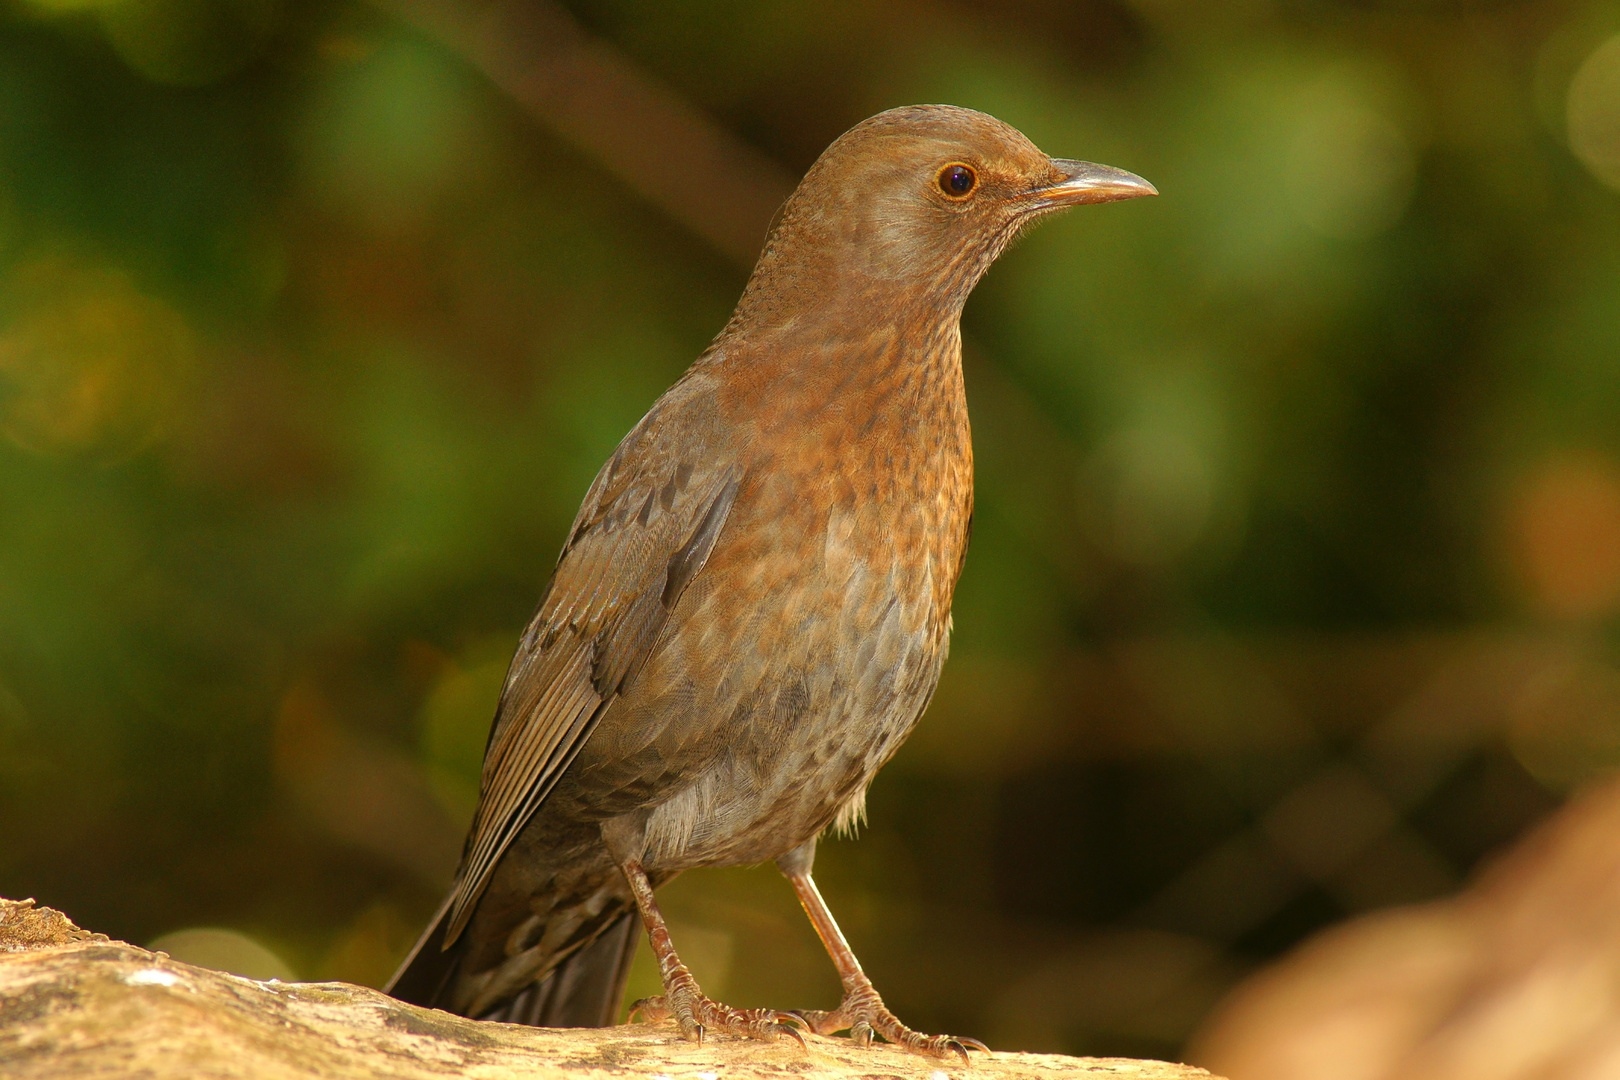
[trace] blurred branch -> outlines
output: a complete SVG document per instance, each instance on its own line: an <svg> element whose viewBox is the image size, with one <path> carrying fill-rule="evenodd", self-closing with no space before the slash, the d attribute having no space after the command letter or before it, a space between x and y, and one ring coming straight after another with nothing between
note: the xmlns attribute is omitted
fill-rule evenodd
<svg viewBox="0 0 1620 1080"><path fill-rule="evenodd" d="M44 1076L135 1075L154 1077L439 1077L450 1075L537 1080L624 1076L630 1064L638 1075L723 1073L734 1080L765 1076L915 1078L937 1075L936 1064L884 1045L862 1048L847 1039L813 1038L809 1056L795 1045L723 1039L699 1045L679 1040L670 1025L640 1025L601 1029L538 1029L474 1021L401 1003L376 991L340 983L306 984L255 981L204 969L81 930L58 912L0 899L0 1073L14 1080ZM1096 1075L1125 1080L1212 1080L1204 1070L1161 1063L1003 1053L972 1068L976 1080Z"/></svg>
<svg viewBox="0 0 1620 1080"><path fill-rule="evenodd" d="M372 0L380 9L399 17L475 66L538 120L575 145L646 200L743 267L751 267L762 246L771 217L795 184L787 171L649 75L607 43L590 36L560 5L544 0Z"/></svg>

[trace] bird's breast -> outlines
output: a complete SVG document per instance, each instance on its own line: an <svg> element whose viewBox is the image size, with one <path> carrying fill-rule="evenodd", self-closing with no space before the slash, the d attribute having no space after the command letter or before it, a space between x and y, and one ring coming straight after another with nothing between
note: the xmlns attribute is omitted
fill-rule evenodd
<svg viewBox="0 0 1620 1080"><path fill-rule="evenodd" d="M959 336L952 325L908 341L904 335L878 334L851 355L824 357L813 371L791 373L765 384L751 407L755 440L739 506L747 506L794 566L777 565L789 576L816 575L830 592L857 602L861 584L881 578L897 600L943 630L965 550L973 498L971 438L961 374Z"/></svg>
<svg viewBox="0 0 1620 1080"><path fill-rule="evenodd" d="M672 867L769 859L817 833L854 800L907 735L936 686L947 645L951 599L961 565L972 501L972 458L958 364L936 363L933 367L892 365L838 385L793 380L754 400L738 495L707 564L671 614L672 628L621 706L662 776L649 829L649 865Z"/></svg>

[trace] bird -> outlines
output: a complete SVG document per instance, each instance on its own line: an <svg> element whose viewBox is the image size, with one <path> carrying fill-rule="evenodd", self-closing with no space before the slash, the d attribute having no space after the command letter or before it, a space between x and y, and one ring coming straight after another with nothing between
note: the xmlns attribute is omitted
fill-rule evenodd
<svg viewBox="0 0 1620 1080"><path fill-rule="evenodd" d="M398 999L475 1018L549 1026L608 1026L616 1021L641 924L658 964L664 992L631 1007L645 1021L673 1020L681 1038L701 1041L709 1031L770 1041L846 1031L863 1046L878 1037L924 1056L968 1058L978 1039L914 1032L889 1011L847 942L811 876L818 837L861 820L868 786L917 724L934 693L949 646L952 598L969 542L973 508L972 447L961 365L960 315L971 290L1006 247L1036 219L1065 208L1158 194L1142 177L1109 166L1047 156L1017 129L982 112L944 104L891 108L853 126L821 154L780 209L734 312L709 346L624 438L590 485L535 613L516 646L489 735L476 808L453 887L385 990ZM774 862L787 878L839 973L844 995L834 1010L736 1009L707 997L677 952L654 892L686 869Z"/></svg>

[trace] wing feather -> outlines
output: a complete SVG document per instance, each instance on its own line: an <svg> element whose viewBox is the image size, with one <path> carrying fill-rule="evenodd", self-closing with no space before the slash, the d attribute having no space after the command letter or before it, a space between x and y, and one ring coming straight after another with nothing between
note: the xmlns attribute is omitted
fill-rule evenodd
<svg viewBox="0 0 1620 1080"><path fill-rule="evenodd" d="M738 470L709 448L687 444L681 454L670 449L678 440L665 438L671 393L633 430L599 474L583 504L550 585L513 658L486 750L479 803L450 902L444 945L447 949L464 929L500 859L583 746L598 719L649 657L682 593L703 568L723 528L740 485ZM690 434L691 417L679 428Z"/></svg>

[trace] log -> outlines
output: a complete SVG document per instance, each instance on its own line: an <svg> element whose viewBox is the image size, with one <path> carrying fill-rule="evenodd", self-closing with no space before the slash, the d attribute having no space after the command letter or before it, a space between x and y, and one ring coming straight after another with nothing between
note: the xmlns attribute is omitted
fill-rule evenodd
<svg viewBox="0 0 1620 1080"><path fill-rule="evenodd" d="M917 1080L1088 1077L1111 1080L1214 1080L1204 1069L1154 1062L1001 1052L970 1067L918 1058L888 1045L859 1048L846 1039L811 1037L808 1053L794 1044L715 1038L701 1045L680 1041L670 1022L596 1029L542 1029L475 1021L402 1003L371 989L340 983L258 981L204 969L81 929L55 910L0 898L0 1075L15 1080L49 1077L127 1076L193 1078L393 1078L464 1077L478 1080L637 1077L653 1080L751 1080L755 1078L913 1078Z"/></svg>

